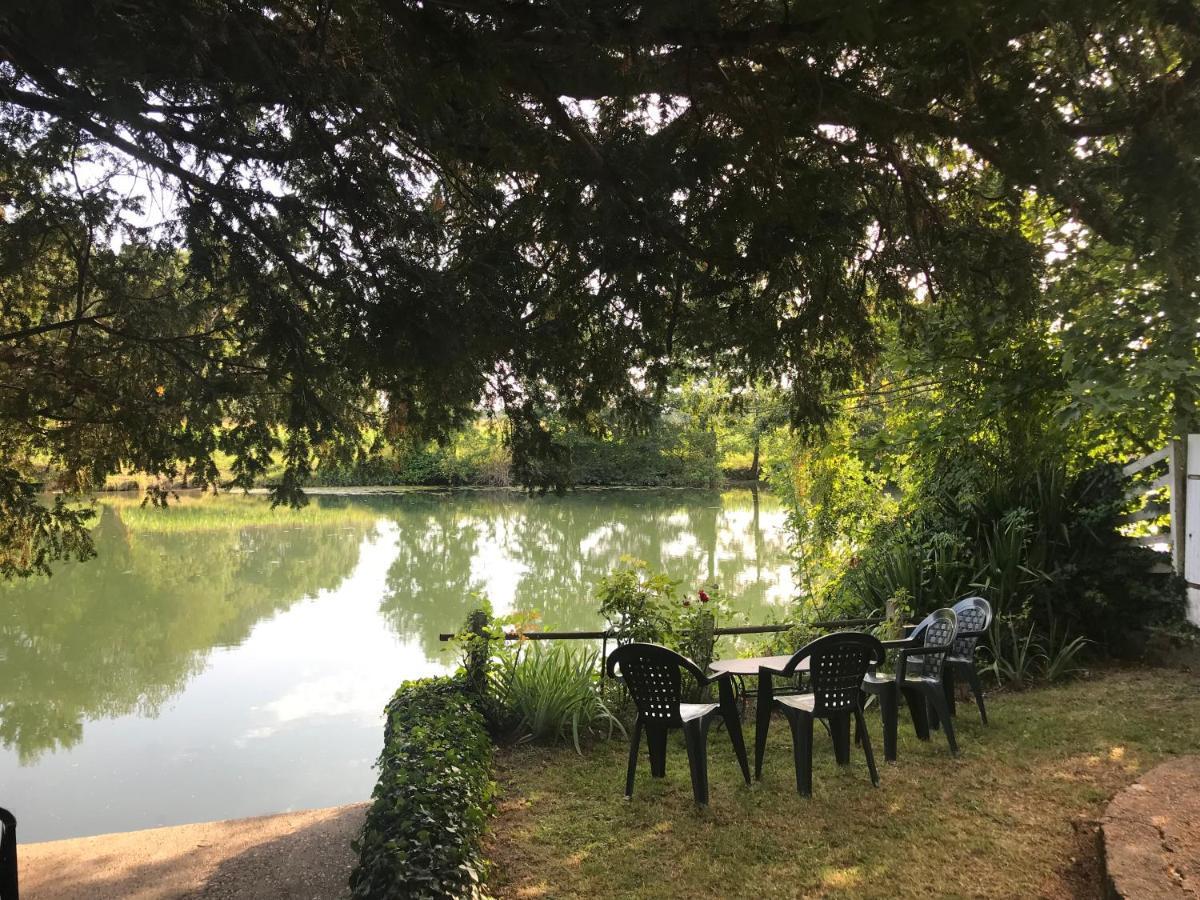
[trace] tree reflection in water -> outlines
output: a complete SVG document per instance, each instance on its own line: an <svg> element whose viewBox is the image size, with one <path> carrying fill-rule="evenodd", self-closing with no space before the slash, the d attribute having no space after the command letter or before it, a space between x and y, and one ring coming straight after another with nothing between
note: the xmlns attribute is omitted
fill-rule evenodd
<svg viewBox="0 0 1200 900"><path fill-rule="evenodd" d="M334 587L354 569L362 541L376 518L354 505L318 501L312 512L280 511L272 526L262 524L262 500L224 497L220 501L186 499L168 510L141 510L136 504L108 501L101 503L95 535L100 558L86 563L63 565L52 577L0 584L0 741L27 765L45 751L71 747L81 739L84 720L138 713L149 717L203 668L211 648L241 643L256 623L321 590ZM220 504L220 517L215 520L199 504Z"/></svg>
<svg viewBox="0 0 1200 900"><path fill-rule="evenodd" d="M136 714L151 717L208 665L212 648L242 644L258 622L286 611L300 600L337 587L363 563L376 560L389 566L378 614L403 642L415 642L428 660L448 661L437 633L456 630L475 603L474 592L488 591L498 610L538 610L547 628L592 630L600 625L593 596L595 582L630 554L683 581L682 590L694 590L702 580L718 580L751 622L771 618L773 604L790 597L791 581L779 503L766 495L757 502L750 492L613 491L539 497L513 492L414 492L374 497L316 497L306 510L271 510L261 497L186 498L166 511L140 508L136 501L104 500L96 527L98 559L62 566L52 578L0 584L0 742L28 764L44 753L79 743L86 721ZM370 546L372 557L360 560L360 549ZM407 675L398 659L396 682Z"/></svg>
<svg viewBox="0 0 1200 900"><path fill-rule="evenodd" d="M397 554L388 574L388 593L380 607L394 629L402 635L418 635L425 653L432 658L439 652L438 633L456 630L476 603L472 594L487 591L498 610L539 611L546 628L589 631L600 626L593 595L596 581L617 566L624 554L638 558L682 581L681 590L693 590L705 581L718 581L734 598L736 607L755 623L772 617L776 603L791 598L790 563L782 527L783 514L777 499L754 496L751 492L579 491L565 496L527 496L511 492L479 492L409 497L387 513L398 523Z"/></svg>

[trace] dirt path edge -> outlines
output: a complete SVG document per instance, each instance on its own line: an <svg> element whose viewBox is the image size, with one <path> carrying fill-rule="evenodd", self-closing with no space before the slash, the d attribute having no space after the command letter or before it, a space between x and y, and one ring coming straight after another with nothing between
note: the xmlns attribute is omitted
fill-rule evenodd
<svg viewBox="0 0 1200 900"><path fill-rule="evenodd" d="M283 900L338 900L348 896L347 881L355 859L350 843L360 833L367 803L320 809L23 845L18 849L21 895L42 900L63 900L86 897L90 900L230 900L247 898L279 898Z"/></svg>

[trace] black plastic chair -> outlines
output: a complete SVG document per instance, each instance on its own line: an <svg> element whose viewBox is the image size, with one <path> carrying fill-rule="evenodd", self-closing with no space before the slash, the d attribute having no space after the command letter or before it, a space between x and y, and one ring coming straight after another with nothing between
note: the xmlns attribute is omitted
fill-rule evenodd
<svg viewBox="0 0 1200 900"><path fill-rule="evenodd" d="M906 700L918 739L930 740L930 726L943 727L952 753L958 754L958 747L944 689L944 660L954 641L957 631L957 616L952 609L944 608L935 611L918 624L909 637L902 642L888 642L896 651L896 670L894 676L869 672L862 682L862 691L878 698L883 721L885 759L895 762L897 755L898 712L900 696Z"/></svg>
<svg viewBox="0 0 1200 900"><path fill-rule="evenodd" d="M952 608L958 617L958 631L952 647L945 658L944 685L950 716L956 715L955 688L956 681L961 678L968 684L984 726L988 723L982 684L975 662L975 653L979 638L985 635L991 625L993 614L989 603L982 597L969 597L958 602Z"/></svg>
<svg viewBox="0 0 1200 900"><path fill-rule="evenodd" d="M636 767L643 730L646 734L652 778L665 776L667 735L670 729L679 728L683 731L688 754L695 802L702 806L708 804L707 749L708 730L718 716L723 718L747 784L751 784L749 768L732 679L729 675L707 676L694 662L667 648L655 644L631 643L617 648L607 659L607 673L615 678L617 668L638 710L631 738L625 793L626 800L632 797ZM716 682L719 692L719 703L683 703L681 670L686 671L703 687Z"/></svg>
<svg viewBox="0 0 1200 900"><path fill-rule="evenodd" d="M871 635L854 632L842 632L819 637L796 652L781 670L759 667L755 757L755 776L760 779L767 734L773 709L778 708L788 720L792 731L797 789L803 796L812 796L812 752L814 720L821 719L827 722L838 764L849 764L850 744L850 722L853 717L873 784L879 786L879 777L862 711L860 687L871 667L884 661L885 651L880 641ZM808 660L810 693L773 696L772 676L792 677L803 660Z"/></svg>
<svg viewBox="0 0 1200 900"><path fill-rule="evenodd" d="M16 818L7 810L0 807L0 900L18 900L19 896L16 833Z"/></svg>

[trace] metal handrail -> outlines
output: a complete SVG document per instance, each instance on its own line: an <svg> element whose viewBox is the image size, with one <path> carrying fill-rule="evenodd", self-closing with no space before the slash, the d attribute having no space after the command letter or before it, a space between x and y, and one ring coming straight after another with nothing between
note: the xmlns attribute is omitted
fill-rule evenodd
<svg viewBox="0 0 1200 900"><path fill-rule="evenodd" d="M504 640L599 640L613 637L615 633L610 629L591 631L533 631L527 632L505 631ZM786 623L775 623L760 625L723 627L714 629L714 636L720 636L775 633L788 631L797 626ZM823 629L850 627L861 627L877 624L883 621L882 617L866 617L825 620L809 623L813 627ZM453 640L458 632L439 633L439 640L443 642Z"/></svg>

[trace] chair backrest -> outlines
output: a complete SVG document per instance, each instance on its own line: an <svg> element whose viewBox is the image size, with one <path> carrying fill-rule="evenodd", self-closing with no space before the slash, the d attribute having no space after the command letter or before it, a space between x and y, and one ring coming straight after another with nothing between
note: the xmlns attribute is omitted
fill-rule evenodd
<svg viewBox="0 0 1200 900"><path fill-rule="evenodd" d="M947 607L934 611L918 624L910 636L911 640L920 641L923 646L942 646L952 644L958 629L957 613ZM906 662L905 674L926 677L941 678L946 651L942 650L930 653L910 656Z"/></svg>
<svg viewBox="0 0 1200 900"><path fill-rule="evenodd" d="M681 725L679 707L682 697L682 685L681 670L686 670L701 682L703 674L695 663L670 649L659 645L646 643L629 643L618 648L608 656L607 669L609 676L615 675L617 667L640 715L647 720L663 722L670 725Z"/></svg>
<svg viewBox="0 0 1200 900"><path fill-rule="evenodd" d="M839 632L820 637L799 650L789 661L788 667L793 671L796 663L805 658L809 658L809 678L814 699L814 714L818 716L833 713L853 711L860 701L860 689L864 678L872 665L880 663L885 659L885 649L877 637L859 632Z"/></svg>
<svg viewBox="0 0 1200 900"><path fill-rule="evenodd" d="M19 893L17 863L16 818L7 810L0 808L0 900L17 900Z"/></svg>
<svg viewBox="0 0 1200 900"><path fill-rule="evenodd" d="M954 659L973 661L975 649L981 633L987 632L992 620L992 610L987 600L981 597L976 596L960 600L952 608L958 617L958 632L949 656Z"/></svg>

